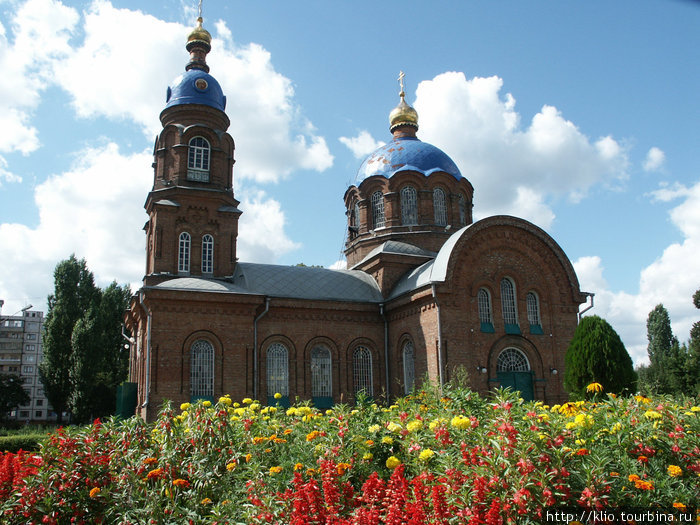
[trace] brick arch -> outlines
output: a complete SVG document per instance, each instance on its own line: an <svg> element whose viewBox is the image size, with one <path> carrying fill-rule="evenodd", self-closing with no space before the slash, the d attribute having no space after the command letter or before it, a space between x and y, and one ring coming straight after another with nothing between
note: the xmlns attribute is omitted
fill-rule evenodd
<svg viewBox="0 0 700 525"><path fill-rule="evenodd" d="M207 330L198 330L190 333L184 340L181 348L180 367L181 374L180 387L180 392L181 396L186 395L189 402L190 382L190 353L192 345L198 340L202 339L208 341L214 347L214 396L223 393L223 344L221 340L213 331Z"/></svg>
<svg viewBox="0 0 700 525"><path fill-rule="evenodd" d="M372 384L373 392L375 398L381 390L381 378L382 368L378 348L375 342L369 338L361 337L353 340L346 348L346 357L345 361L346 365L345 375L346 379L347 391L354 397L354 378L353 357L355 349L360 346L364 346L369 350L371 357Z"/></svg>
<svg viewBox="0 0 700 525"><path fill-rule="evenodd" d="M317 346L325 346L330 351L331 357L331 385L333 393L340 391L341 379L341 370L340 351L335 341L325 336L316 336L308 341L304 349L302 366L303 388L305 395L311 396L311 372L310 368L311 360L311 351Z"/></svg>
<svg viewBox="0 0 700 525"><path fill-rule="evenodd" d="M274 334L267 337L261 342L259 347L260 351L258 364L259 368L258 375L259 379L258 392L260 393L267 392L267 351L274 343L281 343L287 348L288 354L289 397L292 398L292 392L297 392L298 384L297 385L298 378L294 364L297 362L297 354L296 347L290 338L281 334Z"/></svg>
<svg viewBox="0 0 700 525"><path fill-rule="evenodd" d="M488 352L487 361L488 378L495 378L497 371L497 359L501 352L506 349L512 347L518 349L524 353L529 361L530 367L536 377L540 378L544 377L544 364L542 356L539 350L531 341L524 337L513 335L505 335L494 342Z"/></svg>

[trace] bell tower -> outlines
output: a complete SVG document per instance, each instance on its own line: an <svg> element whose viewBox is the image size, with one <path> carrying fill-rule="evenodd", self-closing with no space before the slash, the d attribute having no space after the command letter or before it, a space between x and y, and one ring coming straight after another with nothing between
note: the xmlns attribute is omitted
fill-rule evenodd
<svg viewBox="0 0 700 525"><path fill-rule="evenodd" d="M184 71L167 90L166 105L160 116L162 130L156 139L154 149L154 175L153 186L145 204L149 219L144 228L147 235L147 256L145 285L154 284L178 276L191 276L210 278L225 278L233 275L236 260L236 246L240 211L233 190L234 141L227 132L230 122L225 112L226 98L217 80L209 74L206 57L211 48L211 35L203 28L201 15L189 35L185 46L191 57Z"/></svg>

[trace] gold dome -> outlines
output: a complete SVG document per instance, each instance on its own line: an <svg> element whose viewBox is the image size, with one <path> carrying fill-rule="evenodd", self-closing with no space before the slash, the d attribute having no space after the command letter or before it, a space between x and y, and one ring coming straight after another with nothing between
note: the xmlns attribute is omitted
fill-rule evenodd
<svg viewBox="0 0 700 525"><path fill-rule="evenodd" d="M406 125L418 129L418 115L415 109L407 104L405 101L405 95L403 91L400 94L401 99L399 105L391 111L389 116L390 124L390 132L392 132L398 127Z"/></svg>
<svg viewBox="0 0 700 525"><path fill-rule="evenodd" d="M188 46L192 43L196 42L200 42L204 43L209 47L211 43L211 34L207 30L203 28L202 24L203 20L201 16L197 20L197 25L190 33L187 39Z"/></svg>

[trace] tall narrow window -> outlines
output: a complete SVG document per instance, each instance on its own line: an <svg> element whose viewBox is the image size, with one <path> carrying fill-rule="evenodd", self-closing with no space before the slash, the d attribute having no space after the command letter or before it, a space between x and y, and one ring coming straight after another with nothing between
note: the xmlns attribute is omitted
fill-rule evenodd
<svg viewBox="0 0 700 525"><path fill-rule="evenodd" d="M404 383L404 391L405 395L409 395L413 389L415 381L415 356L413 342L409 340L405 342L403 349L403 361Z"/></svg>
<svg viewBox="0 0 700 525"><path fill-rule="evenodd" d="M372 360L371 351L364 346L359 346L354 350L353 357L353 382L355 396L361 392L370 397L373 395Z"/></svg>
<svg viewBox="0 0 700 525"><path fill-rule="evenodd" d="M213 273L213 260L214 244L214 240L212 236L207 234L202 237L202 273Z"/></svg>
<svg viewBox="0 0 700 525"><path fill-rule="evenodd" d="M208 141L202 137L193 137L189 143L187 180L205 182L209 182L210 156L210 146Z"/></svg>
<svg viewBox="0 0 700 525"><path fill-rule="evenodd" d="M379 228L383 228L385 224L384 199L381 191L377 191L372 194L371 198L372 212L373 226L375 229Z"/></svg>
<svg viewBox="0 0 700 525"><path fill-rule="evenodd" d="M478 290L478 310L481 332L493 333L494 329L492 316L491 301L490 294L484 287Z"/></svg>
<svg viewBox="0 0 700 525"><path fill-rule="evenodd" d="M406 186L400 191L401 203L402 225L414 225L418 224L417 197L417 193L415 188L411 186Z"/></svg>
<svg viewBox="0 0 700 525"><path fill-rule="evenodd" d="M440 188L435 188L433 192L433 202L435 223L442 226L447 225L447 217L446 196L444 191Z"/></svg>
<svg viewBox="0 0 700 525"><path fill-rule="evenodd" d="M528 320L530 327L530 333L535 334L543 334L543 330L541 324L540 311L539 298L535 292L532 291L527 293L526 299Z"/></svg>
<svg viewBox="0 0 700 525"><path fill-rule="evenodd" d="M213 399L214 391L214 349L211 343L205 340L196 340L191 347L190 372L190 395L193 400L204 398L207 399Z"/></svg>
<svg viewBox="0 0 700 525"><path fill-rule="evenodd" d="M466 200L464 194L460 193L458 198L459 216L460 225L465 226L467 222L466 219L467 215Z"/></svg>
<svg viewBox="0 0 700 525"><path fill-rule="evenodd" d="M330 350L324 346L315 346L311 352L311 369L312 397L316 398L332 396L331 369L331 357Z"/></svg>
<svg viewBox="0 0 700 525"><path fill-rule="evenodd" d="M520 334L520 331L517 322L517 314L515 296L515 286L513 282L510 278L503 278L501 282L501 298L502 310L506 333Z"/></svg>
<svg viewBox="0 0 700 525"><path fill-rule="evenodd" d="M178 269L178 273L189 273L190 269L190 257L191 239L190 234L186 232L182 232L179 237Z"/></svg>
<svg viewBox="0 0 700 525"><path fill-rule="evenodd" d="M274 343L267 349L267 387L268 397L274 396L277 392L283 396L288 396L289 392L288 357L288 351L285 345L278 343Z"/></svg>

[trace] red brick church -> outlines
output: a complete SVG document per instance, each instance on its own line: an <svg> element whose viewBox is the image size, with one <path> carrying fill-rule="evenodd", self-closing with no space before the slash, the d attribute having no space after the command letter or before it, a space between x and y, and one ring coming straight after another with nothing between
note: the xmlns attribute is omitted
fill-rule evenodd
<svg viewBox="0 0 700 525"><path fill-rule="evenodd" d="M378 399L402 396L425 378L442 385L459 366L467 370L472 388L483 393L503 385L520 390L523 397L555 402L565 398L562 382L565 352L576 327L579 305L586 301L569 258L546 232L525 220L510 216L495 216L472 222L474 188L443 151L417 138L418 115L400 93L400 103L390 114L391 141L367 157L344 197L348 217L347 270L286 266L238 261L236 248L240 210L233 190L234 140L227 132L226 98L205 62L212 38L199 19L186 44L191 57L184 74L168 90L166 105L160 116L163 128L155 142L153 187L146 200L147 266L142 288L137 292L125 317L133 337L130 352L130 382L137 384L137 414L152 420L166 398L177 403L229 394L234 398L252 397L266 402L279 392L284 404L299 398L323 408L337 402L353 402L359 392Z"/></svg>

